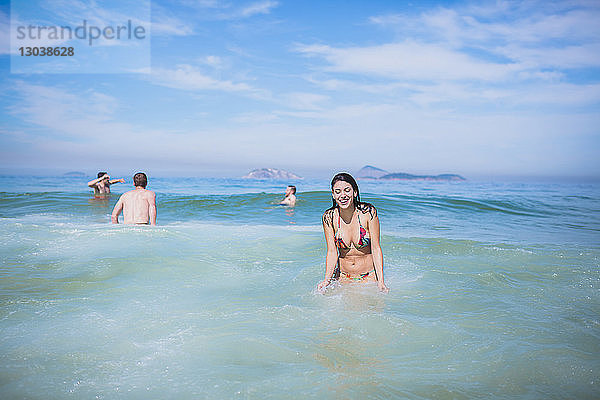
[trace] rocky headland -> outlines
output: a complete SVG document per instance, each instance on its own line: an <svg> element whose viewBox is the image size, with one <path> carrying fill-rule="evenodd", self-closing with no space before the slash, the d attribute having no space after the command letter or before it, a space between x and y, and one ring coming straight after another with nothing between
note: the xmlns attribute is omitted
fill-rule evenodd
<svg viewBox="0 0 600 400"><path fill-rule="evenodd" d="M357 178L362 179L394 180L401 180L405 181L412 180L441 181L465 181L466 179L460 175L454 174L424 175L416 175L405 173L389 173L389 172L379 168L367 165L361 169L355 174Z"/></svg>
<svg viewBox="0 0 600 400"><path fill-rule="evenodd" d="M250 171L247 175L246 175L241 178L248 179L265 179L282 180L299 179L303 179L303 178L293 173L284 170L272 168L263 168Z"/></svg>

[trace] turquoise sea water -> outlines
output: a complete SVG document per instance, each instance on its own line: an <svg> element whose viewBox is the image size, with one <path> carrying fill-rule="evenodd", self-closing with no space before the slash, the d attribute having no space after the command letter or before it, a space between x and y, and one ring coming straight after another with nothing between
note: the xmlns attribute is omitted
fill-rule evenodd
<svg viewBox="0 0 600 400"><path fill-rule="evenodd" d="M325 248L320 220L322 211L332 204L327 181L298 181L298 204L292 209L276 205L289 182L185 178L150 178L149 188L158 192L158 227L111 226L109 215L116 200L132 184L113 186L113 195L108 201L94 200L84 178L0 176L0 398L54 399L309 398L357 398L459 399L468 398L543 399L600 398L600 184L439 183L433 182L359 182L363 200L373 203L379 210L388 294L378 293L374 284L337 286L320 295L313 290L324 273Z"/></svg>

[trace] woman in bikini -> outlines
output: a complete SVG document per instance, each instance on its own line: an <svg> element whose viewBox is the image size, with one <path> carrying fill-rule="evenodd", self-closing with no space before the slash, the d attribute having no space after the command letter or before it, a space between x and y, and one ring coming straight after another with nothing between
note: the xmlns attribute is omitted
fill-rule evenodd
<svg viewBox="0 0 600 400"><path fill-rule="evenodd" d="M383 255L380 245L380 227L376 209L373 205L360 201L358 185L352 176L346 173L339 173L333 177L331 184L333 200L333 206L324 212L322 219L327 248L325 279L316 286L319 292L329 285L332 280L339 277L340 282L357 282L376 281L379 289L386 292L389 290L384 282L383 269Z"/></svg>

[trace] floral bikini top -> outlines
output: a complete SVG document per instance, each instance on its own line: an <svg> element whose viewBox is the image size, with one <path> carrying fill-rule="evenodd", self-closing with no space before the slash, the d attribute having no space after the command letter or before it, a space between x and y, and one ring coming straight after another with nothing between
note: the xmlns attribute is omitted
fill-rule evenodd
<svg viewBox="0 0 600 400"><path fill-rule="evenodd" d="M357 213L359 224L359 229L360 235L358 243L350 243L357 249L361 249L366 247L370 245L370 237L367 236L367 232L362 225L360 221L360 213ZM334 239L337 247L345 250L350 249L350 246L346 245L341 236L341 218L338 211L338 229L335 235Z"/></svg>

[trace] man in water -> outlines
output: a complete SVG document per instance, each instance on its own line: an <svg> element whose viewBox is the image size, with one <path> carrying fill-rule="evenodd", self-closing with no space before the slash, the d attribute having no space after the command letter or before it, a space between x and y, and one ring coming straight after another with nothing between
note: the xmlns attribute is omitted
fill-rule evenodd
<svg viewBox="0 0 600 400"><path fill-rule="evenodd" d="M296 187L292 185L289 185L286 190L284 199L280 202L280 205L284 205L291 206L291 207L295 206L296 198L296 194L295 196L296 191Z"/></svg>
<svg viewBox="0 0 600 400"><path fill-rule="evenodd" d="M106 196L106 195L110 194L110 185L120 182L121 183L126 183L122 178L110 180L110 178L107 172L98 172L97 179L88 182L88 186L94 189L94 193L96 197Z"/></svg>
<svg viewBox="0 0 600 400"><path fill-rule="evenodd" d="M156 221L157 213L155 200L156 196L154 192L145 189L147 184L147 177L145 173L140 172L135 174L133 178L135 189L122 194L115 206L112 213L111 218L112 223L118 224L118 216L123 210L124 224L145 224L156 225Z"/></svg>

